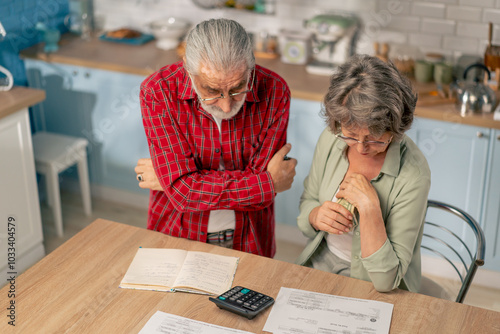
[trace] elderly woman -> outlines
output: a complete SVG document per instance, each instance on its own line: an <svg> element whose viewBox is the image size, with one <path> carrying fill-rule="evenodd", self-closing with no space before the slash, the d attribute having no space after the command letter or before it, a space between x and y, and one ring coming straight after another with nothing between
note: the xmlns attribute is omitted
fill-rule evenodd
<svg viewBox="0 0 500 334"><path fill-rule="evenodd" d="M372 282L377 291L388 291L399 288L416 292L419 288L421 275L420 258L420 249L427 198L430 186L430 171L425 158L413 141L403 133L411 127L417 98L408 79L402 76L393 65L367 55L353 57L332 76L330 87L324 99L324 112L328 125L318 140L310 172L304 183L304 191L301 198L298 227L311 240L297 260L299 264L326 271Z"/></svg>

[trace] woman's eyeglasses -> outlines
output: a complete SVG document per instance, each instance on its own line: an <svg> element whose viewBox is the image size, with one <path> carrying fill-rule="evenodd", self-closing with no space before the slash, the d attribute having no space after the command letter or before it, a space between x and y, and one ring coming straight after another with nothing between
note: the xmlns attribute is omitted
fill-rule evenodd
<svg viewBox="0 0 500 334"><path fill-rule="evenodd" d="M372 141L374 140L363 141L363 142L351 137L347 137L341 134L337 134L336 137L346 142L346 144L350 145L359 144L357 143L364 145L377 146L382 147L380 146L385 146L391 143L393 136L391 136L389 140L387 142L381 141Z"/></svg>

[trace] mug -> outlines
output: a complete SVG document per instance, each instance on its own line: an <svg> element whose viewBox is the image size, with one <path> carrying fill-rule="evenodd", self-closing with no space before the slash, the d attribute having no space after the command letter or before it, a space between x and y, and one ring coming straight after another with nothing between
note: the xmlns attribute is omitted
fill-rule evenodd
<svg viewBox="0 0 500 334"><path fill-rule="evenodd" d="M430 62L423 60L417 60L415 63L415 68L414 70L415 80L420 83L425 83L430 82L433 80L434 68L434 64Z"/></svg>
<svg viewBox="0 0 500 334"><path fill-rule="evenodd" d="M450 84L453 80L453 66L449 63L443 62L441 62L434 65L434 73L433 77L435 82L438 84L446 84L444 85Z"/></svg>

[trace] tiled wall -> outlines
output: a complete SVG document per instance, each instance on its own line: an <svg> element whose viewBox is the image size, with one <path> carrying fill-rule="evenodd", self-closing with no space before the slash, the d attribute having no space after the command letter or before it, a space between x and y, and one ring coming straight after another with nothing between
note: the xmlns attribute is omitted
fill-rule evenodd
<svg viewBox="0 0 500 334"><path fill-rule="evenodd" d="M24 64L19 57L19 51L40 41L40 33L35 28L36 22L42 22L51 28L58 27L62 32L66 30L63 23L65 17L68 13L68 0L0 0L0 20L7 33L6 39L0 40L0 64L9 70L13 75L16 85L26 85L26 77L24 68Z"/></svg>
<svg viewBox="0 0 500 334"><path fill-rule="evenodd" d="M388 42L398 45L410 45L418 47L422 53L437 52L444 54L452 60L462 54L483 55L488 40L488 22L494 22L493 44L500 44L500 0L436 0L432 1L390 0L276 0L276 15L264 15L232 9L221 10L217 9L209 10L198 8L189 0L95 0L96 13L106 15L106 27L113 28L126 25L147 30L147 24L154 19L171 16L176 16L188 19L194 23L210 17L226 17L236 19L250 31L267 30L272 33L277 33L280 28L299 29L303 26L303 20L326 10L341 10L357 12L365 23L363 38L359 46L360 52L371 53L373 41ZM211 0L198 0L203 3Z"/></svg>

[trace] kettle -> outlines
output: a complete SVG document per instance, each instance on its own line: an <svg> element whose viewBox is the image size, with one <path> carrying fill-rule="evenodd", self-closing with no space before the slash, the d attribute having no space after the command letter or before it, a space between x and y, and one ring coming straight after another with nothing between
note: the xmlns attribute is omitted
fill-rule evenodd
<svg viewBox="0 0 500 334"><path fill-rule="evenodd" d="M464 80L462 81L456 80L454 83L450 84L450 94L455 98L456 108L460 111L460 115L464 116L469 113L482 113L492 112L495 106L496 98L495 94L491 88L477 79L476 77L473 82L467 81L467 74L470 69L478 67L486 71L489 81L491 78L490 70L484 65L480 63L469 65L465 70L463 76Z"/></svg>

